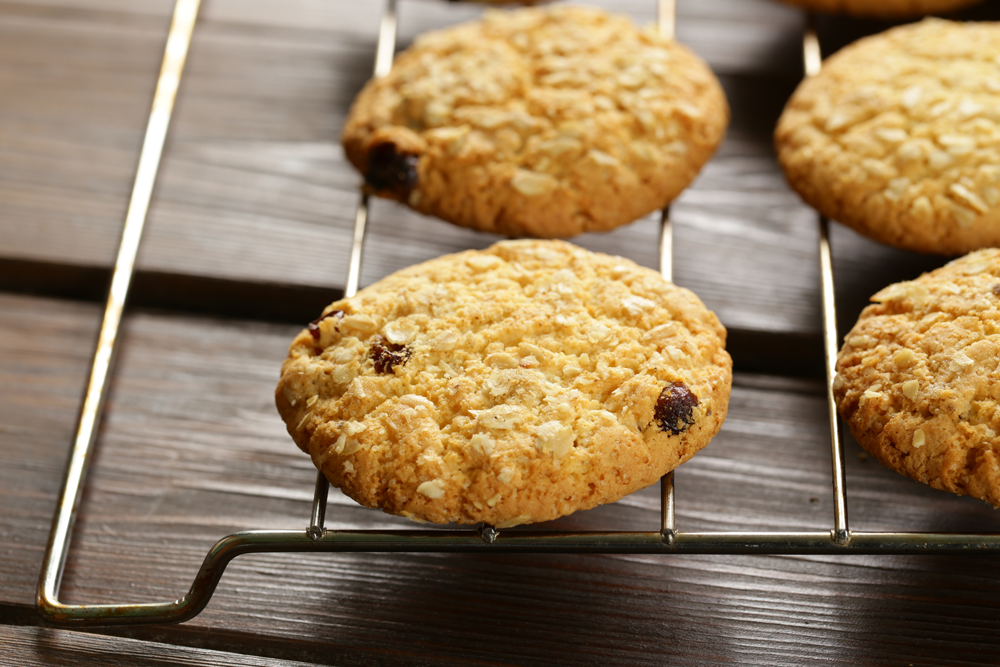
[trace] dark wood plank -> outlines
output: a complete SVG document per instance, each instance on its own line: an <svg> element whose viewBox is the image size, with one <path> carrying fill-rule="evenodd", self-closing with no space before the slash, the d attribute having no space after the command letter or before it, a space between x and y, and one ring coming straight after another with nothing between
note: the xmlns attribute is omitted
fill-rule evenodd
<svg viewBox="0 0 1000 667"><path fill-rule="evenodd" d="M343 282L359 177L343 160L338 131L353 97L370 73L378 8L348 1L323 5L300 1L278 11L271 5L207 4L193 45L139 263L141 271L157 275L198 276L250 284L281 284L330 289L331 299ZM680 33L723 74L735 113L728 141L703 175L675 206L679 240L688 250L678 254L677 280L701 293L729 327L759 334L780 331L816 336L814 230L800 221L809 213L787 189L771 157L770 132L782 102L797 78L796 41L801 17L792 9L765 1L714 0L710 3L681 3ZM20 136L5 155L9 172L17 172L17 187L0 194L0 233L8 240L3 258L80 266L109 266L121 221L163 32L162 3L139 5L127 14L120 2L117 11L6 9L7 22L25 36L5 43L16 58L0 58L15 79L4 91L26 100L26 114L58 107L53 123L76 116L79 107L92 104L92 122L117 132L120 149L114 154L61 159L66 147L51 141L48 125ZM366 284L396 269L445 252L486 245L496 237L465 231L381 201L375 209L363 280ZM416 34L475 16L480 7L435 1L408 0L401 6L401 45ZM580 238L582 245L630 256L647 265L655 264L656 225L648 219L610 234ZM56 77L29 78L29 74L66 49L66 31L92 35L79 48L91 57L60 59ZM603 3L649 23L655 4L647 0ZM141 87L119 73L120 41L129 45L129 77L144 77ZM79 189L106 190L105 207L81 201ZM80 143L98 132L78 132L75 123L63 123L62 134ZM66 295L77 283L69 270L62 291L41 285L34 290ZM129 103L110 114L103 100L125 96ZM20 130L16 116L7 119L8 135ZM20 164L25 154L38 163L31 171ZM104 142L92 150L111 151L116 144ZM66 176L55 181L45 180L53 170ZM30 276L6 288L23 289ZM69 77L84 84L60 86Z"/></svg>
<svg viewBox="0 0 1000 667"><path fill-rule="evenodd" d="M3 602L31 603L34 596L33 580L37 577L74 429L100 316L97 308L89 304L5 296L0 298L0 426L0 588Z"/></svg>
<svg viewBox="0 0 1000 667"><path fill-rule="evenodd" d="M205 613L182 627L127 630L131 637L330 664L663 664L795 664L821 660L841 664L904 665L922 658L946 665L960 649L966 664L992 664L1000 639L996 557L844 557L634 556L275 554L242 557L233 564ZM248 528L294 528L306 525L314 475L311 463L293 447L272 407L272 388L292 327L139 313L128 317L117 374L66 574L64 599L73 602L169 601L186 590L209 546L227 532ZM42 543L72 420L72 386L82 386L82 331L92 331L95 313L89 307L35 298L3 296L0 301L0 451L9 458L0 470L1 524L7 549L0 593L10 615L27 620ZM679 528L686 530L824 530L832 525L824 401L816 383L771 377L739 375L728 420L718 439L677 472ZM854 445L848 451L852 525L860 529L1000 531L995 512L984 504L927 489L860 457ZM651 488L613 504L552 522L556 528L628 530L651 529L658 524L658 494ZM408 522L360 508L333 491L329 524L335 528L406 527Z"/></svg>
<svg viewBox="0 0 1000 667"><path fill-rule="evenodd" d="M63 630L33 627L0 626L0 649L3 653L5 664L11 667L63 666L70 667L150 667L184 665L211 667L235 666L246 667L298 667L305 663L234 654L199 648L188 648L125 638L108 637Z"/></svg>
<svg viewBox="0 0 1000 667"><path fill-rule="evenodd" d="M201 272L223 253L227 260L217 270L234 279L291 282L338 287L342 285L359 178L345 163L335 139L351 99L367 77L374 44L372 31L331 37L330 29L299 30L265 28L207 20L198 33L157 202L152 211L149 242L143 253L143 266L153 269ZM758 11L736 13L715 36L694 41L709 53L723 51L734 65L727 89L737 109L730 138L712 165L674 209L682 240L692 249L681 257L715 257L719 261L679 261L677 280L701 293L730 327L749 330L816 332L815 280L775 280L791 264L811 277L814 271L814 231L795 219L807 212L789 193L771 158L770 129L798 73L784 66L785 82L774 81L775 59L766 50L725 39L732 25L772 45L777 34L797 34L799 14L779 6L758 2ZM390 272L444 252L484 246L497 238L421 217L391 203L379 202L375 207L362 282L367 284ZM656 224L649 220L610 233L577 239L583 245L630 256L647 265L655 265ZM403 3L401 44L417 32L469 18L479 9L437 2ZM652 19L653 2L616 4L645 22ZM722 4L714 9L692 8L695 17L720 16ZM785 249L781 267L776 266L779 246ZM746 202L749 188L756 190L755 201Z"/></svg>
<svg viewBox="0 0 1000 667"><path fill-rule="evenodd" d="M0 4L0 234L3 256L86 265L107 265L113 260L117 238L123 222L170 17L120 11L61 9L4 2Z"/></svg>
<svg viewBox="0 0 1000 667"><path fill-rule="evenodd" d="M690 556L323 555L271 554L237 559L205 614L182 626L114 631L145 642L0 626L0 650L30 664L184 664L273 664L290 659L326 664L748 664L995 665L999 636L997 557ZM341 157L336 138L349 101L369 73L380 3L215 1L205 4L154 204L136 286L140 303L284 321L338 291L358 180ZM138 312L128 315L121 359L66 577L65 598L80 602L171 600L186 590L209 545L227 532L247 528L299 528L306 524L314 472L274 415L270 393L293 326ZM167 0L44 0L0 6L0 289L97 298L114 252L171 6ZM678 282L694 288L731 328L731 348L740 368L800 375L816 374L819 319L814 216L785 186L769 147L771 127L798 77L799 12L765 0L682 0L679 34L720 73L735 114L727 141L696 183L676 204ZM0 622L32 624L35 582L100 313L94 305L0 293ZM717 441L677 473L679 528L686 530L826 530L832 523L825 407L813 381L739 373L729 420ZM996 513L981 503L936 492L889 472L847 442L848 488L852 527L864 530L1000 532ZM425 258L495 240L377 202L363 282ZM841 320L849 324L870 294L892 280L910 278L945 261L889 250L835 225L834 242ZM619 530L656 528L659 500L649 489L611 505L562 519L553 527ZM608 235L581 238L581 244L654 265L655 222L646 220ZM432 0L403 1L400 39L475 15L480 9ZM333 491L330 525L343 528L407 526L407 522L365 510ZM823 23L827 43L877 26ZM602 2L650 21L652 0Z"/></svg>
<svg viewBox="0 0 1000 667"><path fill-rule="evenodd" d="M194 293L228 304L233 284L277 286L299 306L278 312L264 308L262 318L306 319L326 292L332 300L343 283L358 177L345 163L336 138L346 110L370 71L378 14L378 4L301 2L282 4L209 3L197 31L140 259L140 284L174 284L165 291L178 296L195 280ZM165 27L166 3L84 2L69 10L54 0L46 8L0 5L9 39L1 40L4 99L14 100L0 117L0 172L9 177L0 191L0 235L4 237L5 288L77 296L79 269L55 270L51 267L107 267L113 254ZM773 159L770 130L800 75L797 53L802 14L768 0L680 2L679 36L705 56L722 76L734 113L728 138L717 156L674 207L678 239L677 281L696 290L731 330L736 361L749 370L814 373L818 367L818 289L814 215L789 191ZM362 283L443 252L487 245L495 238L415 215L389 202L376 204ZM883 248L848 233L837 238L838 274L849 313L886 282L941 262ZM432 0L407 0L401 8L401 45L420 32L476 16L478 7ZM655 265L656 224L646 219L612 233L578 238L579 243ZM827 22L828 43L886 27L882 24ZM602 3L648 23L655 3L644 0ZM139 292L140 303L174 306L152 290ZM14 260L42 263L25 268Z"/></svg>
<svg viewBox="0 0 1000 667"><path fill-rule="evenodd" d="M232 283L300 286L307 291L294 308L261 316L306 319L326 291L332 300L343 283L358 178L344 161L336 136L351 100L369 74L378 11L344 2L319 8L313 3L296 3L279 18L262 4L247 12L232 4L208 5L197 32L140 260L142 275L169 277L178 284L201 278L195 293L232 303L224 287ZM711 3L680 3L680 33L721 72L734 113L728 140L700 178L674 205L678 241L677 282L693 288L733 331L732 347L748 370L815 371L818 367L818 294L814 216L787 187L773 160L770 131L799 75L797 53L801 14L775 3L715 0ZM32 272L13 267L5 287L62 294L79 285L74 272L50 271L50 265L108 265L118 231L163 29L162 17L134 13L30 11L18 6L7 9L7 23L25 37L10 40L13 96L25 100L6 117L10 147L0 158L15 177L0 200L0 229L9 241L3 258L48 262ZM362 283L369 283L390 272L444 252L484 246L497 239L416 215L392 203L376 203ZM914 264L911 255L885 249L848 234L838 240L838 256L866 258L837 266L851 306ZM583 246L629 256L646 265L655 265L656 225L651 218L611 233L578 238ZM52 108L51 101L64 113L84 116L97 128L115 128L117 141L91 145L95 131L61 130L66 140L54 143L45 124L40 132L16 133L18 118ZM479 8L439 2L404 2L400 43L406 44L417 32L473 17ZM30 77L73 31L90 36L77 45L85 57L60 60L56 76ZM648 22L653 2L605 3ZM120 41L130 46L129 76L145 83L139 87L114 64ZM88 204L87 192L102 189L106 205ZM163 305L163 299L143 289L141 303ZM162 14L162 2L138 7ZM62 80L76 78L84 84L62 87ZM64 176L52 184L52 171Z"/></svg>

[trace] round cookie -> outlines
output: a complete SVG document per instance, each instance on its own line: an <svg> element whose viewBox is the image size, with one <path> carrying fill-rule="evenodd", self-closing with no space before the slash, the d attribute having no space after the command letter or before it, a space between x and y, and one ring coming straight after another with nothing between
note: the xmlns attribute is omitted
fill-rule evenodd
<svg viewBox="0 0 1000 667"><path fill-rule="evenodd" d="M812 11L818 11L835 14L844 14L857 17L880 18L919 16L935 13L950 12L979 3L982 0L782 0L783 2Z"/></svg>
<svg viewBox="0 0 1000 667"><path fill-rule="evenodd" d="M876 294L847 337L838 359L834 390L839 409L859 444L890 468L935 488L981 499L1000 507L1000 259L1000 249L985 249L966 256L915 280L892 285Z"/></svg>
<svg viewBox="0 0 1000 667"><path fill-rule="evenodd" d="M958 23L930 19L863 39L828 58L819 74L804 81L789 101L774 133L778 158L792 187L822 214L839 221L880 242L918 252L957 254L1000 244L1000 23Z"/></svg>
<svg viewBox="0 0 1000 667"><path fill-rule="evenodd" d="M698 452L718 432L727 412L732 362L724 348L725 329L691 292L665 281L659 274L623 258L592 253L561 241L504 241L484 250L450 255L400 271L331 306L293 341L276 392L276 404L290 434L332 483L363 505L420 521L469 523L482 522L501 527L546 520L613 501L650 484Z"/></svg>
<svg viewBox="0 0 1000 667"><path fill-rule="evenodd" d="M687 48L636 27L626 18L597 10L560 6L487 12L483 20L424 35L397 57L388 76L370 81L355 100L341 136L348 158L366 178L366 187L377 194L402 201L414 209L463 226L514 236L567 237L583 232L608 230L633 221L667 204L689 184L723 138L729 112L722 90L710 69Z"/></svg>

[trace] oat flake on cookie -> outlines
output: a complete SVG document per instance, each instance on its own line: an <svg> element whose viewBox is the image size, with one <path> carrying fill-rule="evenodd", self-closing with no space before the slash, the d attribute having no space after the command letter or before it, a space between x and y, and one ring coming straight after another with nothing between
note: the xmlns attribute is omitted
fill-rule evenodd
<svg viewBox="0 0 1000 667"><path fill-rule="evenodd" d="M346 155L365 178L368 190L403 202L416 210L464 226L513 236L568 237L584 232L608 230L633 221L670 203L693 179L723 138L729 111L719 83L708 67L686 47L659 37L654 29L640 30L628 18L593 9L558 6L487 12L482 20L423 35L396 59L388 76L369 82L354 102L342 134Z"/></svg>
<svg viewBox="0 0 1000 667"><path fill-rule="evenodd" d="M981 499L1000 507L1000 248L979 250L912 281L892 285L877 293L845 340L838 359L834 389L840 412L859 444L890 468L935 488Z"/></svg>
<svg viewBox="0 0 1000 667"><path fill-rule="evenodd" d="M883 243L910 250L953 255L1000 244L1000 23L961 23L930 19L863 39L828 58L819 74L804 81L789 101L775 133L777 154L791 186L819 212Z"/></svg>
<svg viewBox="0 0 1000 667"><path fill-rule="evenodd" d="M724 348L726 330L692 293L623 258L589 252L561 241L506 241L484 250L450 255L405 269L333 304L293 340L276 392L276 404L293 438L331 482L361 504L420 521L469 523L482 522L502 527L547 520L612 501L652 483L703 448L718 431L726 415L731 381L731 360Z"/></svg>

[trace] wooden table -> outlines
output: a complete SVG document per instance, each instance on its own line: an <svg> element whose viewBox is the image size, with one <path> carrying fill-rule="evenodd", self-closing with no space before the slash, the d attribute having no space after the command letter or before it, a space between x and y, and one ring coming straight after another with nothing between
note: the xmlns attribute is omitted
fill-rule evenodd
<svg viewBox="0 0 1000 667"><path fill-rule="evenodd" d="M33 607L35 587L135 169L171 10L169 0L38 0L0 3L0 656L12 665L218 665L713 664L1000 665L1000 559L992 556L651 556L392 554L260 555L237 558L207 609L190 623L85 633L44 627ZM358 182L339 148L338 133L350 101L370 73L381 3L350 0L205 0L154 197L114 379L61 593L69 603L170 601L185 592L210 545L229 532L250 528L303 528L307 522L315 470L289 439L272 405L273 386L290 338L342 289ZM678 527L684 530L826 530L832 526L829 450L823 391L816 216L786 186L772 154L770 134L784 102L800 78L801 13L767 0L680 0L679 37L705 57L722 79L734 113L727 141L697 181L676 203L676 281L695 290L727 325L737 372L729 418L716 441L677 472ZM854 529L996 533L1000 518L984 503L931 490L883 469L850 441L846 442L850 523ZM375 201L361 284L446 251L489 245L495 237L454 227ZM881 247L835 225L833 238L840 316L848 324L875 290L945 262ZM660 500L652 488L611 505L558 520L554 529L657 530ZM656 221L651 218L609 234L584 236L579 243L655 266ZM435 0L401 0L401 44L422 31L474 16L479 9ZM328 526L335 528L405 527L408 522L363 509L332 491ZM826 19L820 33L827 51L887 24ZM653 0L598 2L652 21ZM998 18L995 2L966 15Z"/></svg>

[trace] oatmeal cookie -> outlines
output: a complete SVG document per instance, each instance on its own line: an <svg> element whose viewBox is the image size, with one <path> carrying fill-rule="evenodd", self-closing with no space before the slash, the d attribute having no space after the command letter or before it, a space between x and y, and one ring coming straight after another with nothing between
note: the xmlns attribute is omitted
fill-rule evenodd
<svg viewBox="0 0 1000 667"><path fill-rule="evenodd" d="M949 12L977 4L982 0L782 0L782 1L808 10L870 18L895 18Z"/></svg>
<svg viewBox="0 0 1000 667"><path fill-rule="evenodd" d="M514 236L567 237L583 232L607 230L625 224L666 205L688 185L722 140L729 112L722 90L710 69L687 48L636 28L627 18L592 9L556 7L487 12L483 20L424 35L397 58L388 76L368 82L354 103L341 136L348 158L365 177L368 190L460 225Z"/></svg>
<svg viewBox="0 0 1000 667"><path fill-rule="evenodd" d="M398 272L331 306L293 341L276 392L277 407L297 445L308 453L332 484L363 505L420 521L469 523L482 522L501 527L546 520L615 500L650 484L703 448L719 429L726 415L731 379L731 359L724 349L725 329L691 292L668 283L657 273L621 258L588 252L562 241L504 241L484 250L449 255Z"/></svg>
<svg viewBox="0 0 1000 667"><path fill-rule="evenodd" d="M892 285L876 294L848 336L839 356L834 389L840 411L858 442L888 467L935 488L981 499L1000 507L1000 289L1000 249L984 249L971 254L915 280Z"/></svg>
<svg viewBox="0 0 1000 667"><path fill-rule="evenodd" d="M820 213L837 220L880 242L919 252L957 254L1000 244L1000 23L966 24L930 19L917 24L900 27L855 43L827 59L821 73L804 81L790 99L778 123L775 138L779 160L792 187Z"/></svg>

